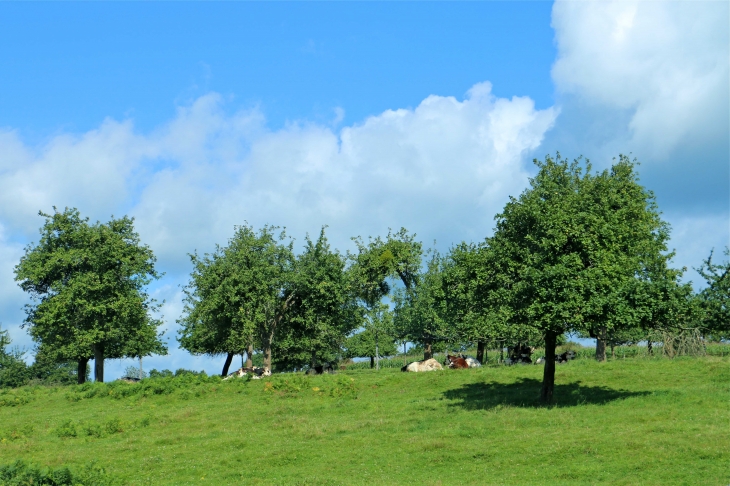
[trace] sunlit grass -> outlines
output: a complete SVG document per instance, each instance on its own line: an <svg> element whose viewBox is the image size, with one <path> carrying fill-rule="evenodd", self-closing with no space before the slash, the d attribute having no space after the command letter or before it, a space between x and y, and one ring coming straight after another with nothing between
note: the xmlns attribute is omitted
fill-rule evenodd
<svg viewBox="0 0 730 486"><path fill-rule="evenodd" d="M730 358L724 357L664 359L624 359L601 364L585 359L557 367L555 407L545 408L537 404L542 366L493 367L411 374L392 369L347 371L334 376L283 375L256 381L187 378L184 386L172 381L151 386L121 384L58 388L25 388L5 396L6 406L0 407L0 465L21 459L43 466L67 465L79 469L93 460L127 484L587 484L730 484Z"/></svg>

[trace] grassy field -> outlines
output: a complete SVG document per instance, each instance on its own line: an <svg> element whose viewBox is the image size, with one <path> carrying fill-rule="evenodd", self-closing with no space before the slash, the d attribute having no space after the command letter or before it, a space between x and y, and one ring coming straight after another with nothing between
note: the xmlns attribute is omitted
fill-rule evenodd
<svg viewBox="0 0 730 486"><path fill-rule="evenodd" d="M497 367L412 374L391 369L346 371L330 376L281 375L258 381L230 381L192 376L144 381L140 384L113 383L50 388L30 387L0 393L0 465L22 459L39 466L68 466L78 471L94 460L122 484L646 484L730 485L730 358L712 356L701 358L653 359L619 359L600 364L586 358L557 367L556 404L548 409L537 405L542 366Z"/></svg>

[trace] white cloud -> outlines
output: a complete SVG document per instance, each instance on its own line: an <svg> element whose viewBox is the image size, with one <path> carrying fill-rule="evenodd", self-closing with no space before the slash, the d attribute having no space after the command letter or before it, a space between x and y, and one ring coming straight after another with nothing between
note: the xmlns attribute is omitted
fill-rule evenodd
<svg viewBox="0 0 730 486"><path fill-rule="evenodd" d="M559 1L554 4L552 19L559 54L551 72L559 93L574 95L587 105L601 105L612 110L628 110L631 148L648 160L663 160L679 145L692 143L700 145L727 138L728 116L729 53L728 48L728 2L694 2L624 1L598 2Z"/></svg>
<svg viewBox="0 0 730 486"><path fill-rule="evenodd" d="M728 213L697 215L688 216L679 214L666 214L666 219L672 226L672 235L669 247L677 252L673 262L677 268L686 267L687 271L684 276L684 281L692 281L694 288L699 289L705 287L705 281L694 269L699 267L704 259L709 256L710 251L714 249L715 259L721 260L725 258L723 254L724 248L730 246L730 216Z"/></svg>
<svg viewBox="0 0 730 486"><path fill-rule="evenodd" d="M301 239L307 231L314 234L327 223L333 246L347 250L352 236L384 234L388 228L408 227L428 244L438 238L442 248L456 241L481 239L491 231L494 214L500 210L509 195L519 193L527 183L526 153L537 148L558 114L554 109L536 110L530 98L501 99L492 95L489 82L475 85L461 102L453 97L429 96L414 109L390 110L337 131L330 125L295 123L277 131L267 130L263 116L256 110L226 115L224 99L213 93L179 109L174 119L148 134L137 133L131 121L106 120L98 129L79 135L61 133L39 146L27 146L13 130L0 133L0 221L16 239L33 240L42 221L36 211L72 206L95 219L107 220L110 214L135 216L139 233L160 258L159 268L169 274L156 290L156 297L169 299L162 311L172 345L181 305L178 284L185 284L189 251L210 251L216 243L225 244L235 225L247 221L256 226L271 224L286 226L291 234ZM21 251L6 240L0 241L0 255L8 254L8 261L16 262ZM0 288L13 287L11 266L1 266Z"/></svg>

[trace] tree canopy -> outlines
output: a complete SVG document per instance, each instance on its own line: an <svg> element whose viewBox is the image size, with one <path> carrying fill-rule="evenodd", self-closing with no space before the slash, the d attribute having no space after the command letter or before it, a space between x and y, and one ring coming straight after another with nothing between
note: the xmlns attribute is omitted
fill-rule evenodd
<svg viewBox="0 0 730 486"><path fill-rule="evenodd" d="M34 303L27 306L25 324L34 340L58 361L78 361L78 381L85 380L87 360L95 358L95 379L102 382L104 358L132 357L166 353L166 348L156 332L162 321L151 317L157 307L144 288L159 276L154 267L156 260L150 248L142 244L133 226L133 219L126 217L90 224L88 218L82 218L77 209L67 209L49 214L40 213L45 219L39 243L28 246L15 269L16 280L23 289L31 295Z"/></svg>
<svg viewBox="0 0 730 486"><path fill-rule="evenodd" d="M554 351L557 337L566 332L589 331L602 334L630 322L633 313L621 292L634 281L637 275L649 262L669 258L665 253L670 228L661 219L652 193L639 184L633 162L623 155L609 170L592 175L590 164L577 160L569 162L558 155L555 159L547 156L544 162L535 161L539 171L519 198L510 198L502 213L498 214L495 235L487 241L495 255L494 262L500 274L499 281L509 290L507 300L510 309L508 321L511 325L527 325L544 334L547 355L541 397L544 402L551 402L554 385Z"/></svg>

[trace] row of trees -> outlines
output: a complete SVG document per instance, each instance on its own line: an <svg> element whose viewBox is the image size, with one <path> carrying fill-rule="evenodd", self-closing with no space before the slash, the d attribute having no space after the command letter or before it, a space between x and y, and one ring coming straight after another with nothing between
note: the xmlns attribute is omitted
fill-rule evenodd
<svg viewBox="0 0 730 486"><path fill-rule="evenodd" d="M520 197L512 198L497 217L494 235L477 244L459 243L444 255L427 250L405 229L377 238L355 238L356 252L343 254L329 247L324 227L315 241L307 237L302 251L296 255L292 241L277 227L238 226L228 244L207 255L191 254L193 270L185 292L185 309L179 320L179 344L192 353L226 357L222 374L226 374L235 355L263 354L264 367L287 370L328 363L345 356L392 354L396 345L412 342L423 348L425 358L430 358L436 344L457 347L475 344L480 361L486 348L523 344L545 344L547 359L541 397L548 403L553 396L555 344L563 334L574 333L597 338L597 358L604 360L606 343L643 341L652 330L694 328L719 339L728 337L729 262L715 263L710 255L699 270L709 286L698 294L680 280L683 271L671 268L672 253L667 250L669 227L661 218L652 193L639 184L634 163L622 155L609 170L595 173L588 162L565 160L559 156L537 163L538 173ZM91 224L69 209L46 217L39 245L29 247L16 270L16 279L36 300L27 310L26 324L42 349L59 360L76 360L81 381L89 358L102 367L104 357L136 357L165 351L156 330L160 323L152 317L156 305L143 290L157 275L151 250L140 243L129 218ZM95 370L97 379L103 379L103 368Z"/></svg>

